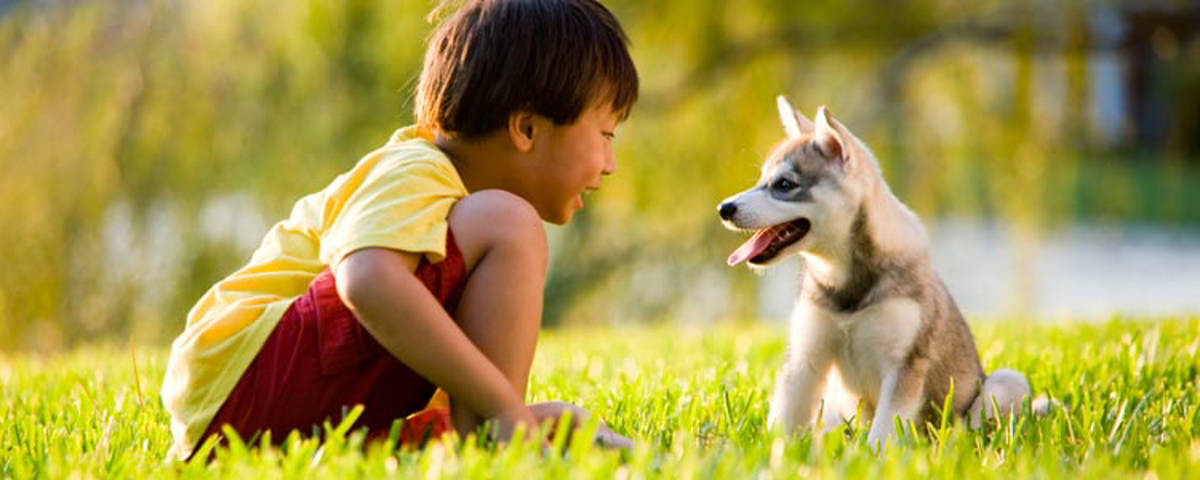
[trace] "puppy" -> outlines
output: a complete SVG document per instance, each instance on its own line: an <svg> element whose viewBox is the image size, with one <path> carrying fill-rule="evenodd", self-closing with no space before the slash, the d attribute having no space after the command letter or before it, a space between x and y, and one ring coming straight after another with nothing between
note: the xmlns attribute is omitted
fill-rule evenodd
<svg viewBox="0 0 1200 480"><path fill-rule="evenodd" d="M804 262L802 285L791 316L789 352L777 379L768 417L769 428L789 431L813 425L819 410L827 430L856 414L859 402L872 420L867 441L876 448L894 433L894 419L929 421L951 393L950 408L977 427L984 418L1017 410L1031 389L1023 374L1002 369L985 376L969 328L931 263L928 238L918 218L893 195L883 178L876 159L864 143L821 107L812 123L781 96L777 99L779 115L788 137L766 158L758 184L723 201L717 211L728 229L753 232L753 236L727 258L730 266L746 262L753 267L766 267L786 255L799 254Z"/></svg>

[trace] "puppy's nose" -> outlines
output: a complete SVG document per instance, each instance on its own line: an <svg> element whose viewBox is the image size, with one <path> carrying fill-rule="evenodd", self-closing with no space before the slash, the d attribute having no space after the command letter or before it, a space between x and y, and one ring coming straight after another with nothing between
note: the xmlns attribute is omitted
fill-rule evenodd
<svg viewBox="0 0 1200 480"><path fill-rule="evenodd" d="M737 210L737 206L732 202L726 202L719 205L718 210L719 216L724 220L729 220L736 214Z"/></svg>

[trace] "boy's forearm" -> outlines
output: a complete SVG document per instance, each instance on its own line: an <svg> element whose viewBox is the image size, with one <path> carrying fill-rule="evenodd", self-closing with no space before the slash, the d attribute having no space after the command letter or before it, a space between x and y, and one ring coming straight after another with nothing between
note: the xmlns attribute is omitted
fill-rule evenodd
<svg viewBox="0 0 1200 480"><path fill-rule="evenodd" d="M381 345L402 362L449 393L459 403L486 418L504 414L513 416L520 421L529 420L529 414L516 390L506 378L466 336L442 307L412 273L416 263L414 256L384 249L366 249L351 254L339 264L335 272L339 294L363 325Z"/></svg>

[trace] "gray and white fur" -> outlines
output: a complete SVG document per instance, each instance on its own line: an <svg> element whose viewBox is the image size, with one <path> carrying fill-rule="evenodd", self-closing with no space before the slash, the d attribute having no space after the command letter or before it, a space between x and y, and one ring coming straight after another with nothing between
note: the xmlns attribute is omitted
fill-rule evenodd
<svg viewBox="0 0 1200 480"><path fill-rule="evenodd" d="M820 420L829 430L857 413L859 402L872 420L867 442L877 447L894 433L894 419L928 421L953 388L952 408L955 414L966 416L973 427L994 416L993 401L1003 415L1018 409L1031 388L1022 374L1005 368L985 376L969 328L931 263L928 238L917 216L896 198L885 183L873 153L821 106L814 122L799 114L783 96L778 98L779 115L788 135L765 160L757 186L726 199L718 209L728 229L759 232L774 227L777 234L769 249L748 260L752 267L765 267L786 255L797 254L805 260L802 286L790 320L788 357L777 377L768 419L769 428L789 431L814 425L818 411L824 412ZM780 226L794 223L799 226L781 230ZM798 241L790 242L806 226Z"/></svg>

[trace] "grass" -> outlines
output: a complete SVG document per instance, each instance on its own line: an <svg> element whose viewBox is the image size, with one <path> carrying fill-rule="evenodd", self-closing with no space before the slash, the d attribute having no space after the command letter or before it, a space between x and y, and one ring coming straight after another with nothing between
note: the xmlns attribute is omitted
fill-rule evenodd
<svg viewBox="0 0 1200 480"><path fill-rule="evenodd" d="M810 477L1069 478L1103 477L1184 478L1200 469L1200 362L1197 357L1200 317L1145 320L1116 319L1103 323L1042 324L1026 322L976 324L975 330L986 369L1009 366L1026 372L1035 388L1060 400L1065 406L1040 419L1010 418L973 432L958 422L929 426L927 435L903 434L898 445L877 456L866 446L863 424L817 438L810 435L784 437L763 431L771 380L785 348L782 325L725 325L708 328L661 326L545 332L535 364L530 400L561 399L583 405L638 442L636 450L624 453L604 451L578 441L561 454L541 455L536 447L519 443L498 449L472 442L435 444L423 450L395 452L383 445L362 449L362 434L330 427L324 442L291 436L280 449L240 443L218 450L216 462L169 465L162 461L171 437L157 393L167 353L162 348L136 349L137 379L128 347L91 347L52 357L0 357L0 477L31 478L308 477L495 478L571 477L630 478L661 477L744 478Z"/></svg>

